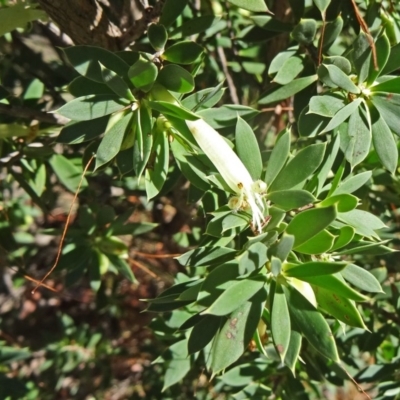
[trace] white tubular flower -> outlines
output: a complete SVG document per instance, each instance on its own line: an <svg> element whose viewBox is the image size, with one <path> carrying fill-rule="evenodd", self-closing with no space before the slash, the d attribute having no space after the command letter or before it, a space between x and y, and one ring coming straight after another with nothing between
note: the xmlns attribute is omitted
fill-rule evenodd
<svg viewBox="0 0 400 400"><path fill-rule="evenodd" d="M199 146L212 162L227 184L238 197L234 197L228 204L236 210L250 208L253 216L253 226L257 228L261 233L264 219L263 209L264 209L262 198L260 193L266 190L265 182L258 181L254 182L250 174L242 162L237 155L219 133L215 130L202 119L194 121L186 121L188 127Z"/></svg>

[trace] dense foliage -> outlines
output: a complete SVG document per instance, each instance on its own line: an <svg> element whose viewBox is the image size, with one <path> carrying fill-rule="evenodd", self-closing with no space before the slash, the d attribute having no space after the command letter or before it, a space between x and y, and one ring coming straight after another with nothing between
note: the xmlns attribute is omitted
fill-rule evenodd
<svg viewBox="0 0 400 400"><path fill-rule="evenodd" d="M400 100L400 6L393 1L270 0L171 0L140 3L142 15L135 34L113 43L68 31L55 34L56 24L67 30L61 9L54 15L46 0L38 0L39 8L29 1L2 1L0 11L0 177L0 254L2 277L0 288L0 397L6 399L103 398L198 399L321 399L345 393L350 398L400 399L400 293L398 261L400 193L399 168ZM101 22L87 13L87 25L94 33ZM102 20L109 10L101 0Z"/></svg>

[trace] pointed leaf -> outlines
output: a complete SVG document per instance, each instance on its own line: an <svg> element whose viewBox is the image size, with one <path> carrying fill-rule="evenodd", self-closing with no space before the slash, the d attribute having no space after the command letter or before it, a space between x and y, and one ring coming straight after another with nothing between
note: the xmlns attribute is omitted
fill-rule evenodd
<svg viewBox="0 0 400 400"><path fill-rule="evenodd" d="M370 99L373 104L378 110L380 114L383 119L393 132L400 136L400 127L399 120L400 94L396 94L379 92L374 92Z"/></svg>
<svg viewBox="0 0 400 400"><path fill-rule="evenodd" d="M194 80L192 75L188 71L181 67L174 64L170 64L161 69L158 75L157 82L161 84L166 88L174 92L182 93L186 93L191 92L194 88Z"/></svg>
<svg viewBox="0 0 400 400"><path fill-rule="evenodd" d="M295 250L300 253L314 255L322 254L328 252L332 248L335 238L336 237L326 230L322 230L322 231L301 245L300 246L296 246Z"/></svg>
<svg viewBox="0 0 400 400"><path fill-rule="evenodd" d="M267 195L268 200L269 200L278 207L286 211L287 211L305 206L313 203L317 200L310 192L303 190L282 190L280 191L275 191Z"/></svg>
<svg viewBox="0 0 400 400"><path fill-rule="evenodd" d="M164 26L160 24L156 24L154 23L149 26L147 33L150 43L155 50L158 51L163 50L166 43L168 39L168 35L166 30Z"/></svg>
<svg viewBox="0 0 400 400"><path fill-rule="evenodd" d="M167 28L172 25L183 11L187 4L189 0L166 0L162 9L161 15L159 23L163 25Z"/></svg>
<svg viewBox="0 0 400 400"><path fill-rule="evenodd" d="M298 278L300 279L322 275L330 275L342 271L348 264L344 262L324 262L316 261L314 262L310 262L297 265L295 264L288 264L284 270L285 276Z"/></svg>
<svg viewBox="0 0 400 400"><path fill-rule="evenodd" d="M349 282L360 289L368 292L377 293L382 293L382 288L378 280L368 271L358 266L353 264L349 264L345 269L341 271L341 275Z"/></svg>
<svg viewBox="0 0 400 400"><path fill-rule="evenodd" d="M190 334L188 342L188 353L192 354L200 351L209 344L214 337L216 335L221 324L224 319L220 317L212 315L205 315L193 328Z"/></svg>
<svg viewBox="0 0 400 400"><path fill-rule="evenodd" d="M238 117L237 120L235 137L237 154L249 172L254 181L261 177L262 169L262 162L260 150L256 137L251 127L242 118Z"/></svg>
<svg viewBox="0 0 400 400"><path fill-rule="evenodd" d="M350 117L359 107L362 101L362 99L358 98L347 105L338 111L321 133L329 132L337 127Z"/></svg>
<svg viewBox="0 0 400 400"><path fill-rule="evenodd" d="M191 64L195 62L200 56L203 52L203 47L192 41L188 40L178 42L167 48L161 57L166 60L172 63L183 64Z"/></svg>
<svg viewBox="0 0 400 400"><path fill-rule="evenodd" d="M137 62L130 67L128 72L128 76L133 85L137 88L146 91L150 90L158 75L158 69L152 61L147 60L141 56Z"/></svg>
<svg viewBox="0 0 400 400"><path fill-rule="evenodd" d="M351 93L358 94L361 92L359 87L356 86L350 78L350 77L345 74L342 70L334 65L325 64L321 64L318 70L318 75L322 81L330 86L332 84L346 91Z"/></svg>
<svg viewBox="0 0 400 400"><path fill-rule="evenodd" d="M228 0L230 3L235 5L241 8L254 12L264 12L268 11L268 9L264 1L265 0Z"/></svg>
<svg viewBox="0 0 400 400"><path fill-rule="evenodd" d="M369 237L374 237L378 239L380 238L375 231L381 229L385 228L386 226L379 218L372 214L366 211L356 209L346 213L342 213L338 214L338 219L354 227L357 233L364 236Z"/></svg>

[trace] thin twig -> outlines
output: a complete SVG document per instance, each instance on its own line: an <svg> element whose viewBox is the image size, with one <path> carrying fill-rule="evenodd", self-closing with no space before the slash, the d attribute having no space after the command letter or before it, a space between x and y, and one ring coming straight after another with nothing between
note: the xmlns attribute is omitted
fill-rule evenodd
<svg viewBox="0 0 400 400"><path fill-rule="evenodd" d="M95 156L94 154L87 163L83 172L76 191L68 213L64 229L63 230L60 243L58 249L56 259L52 267L45 275L36 287L33 289L32 294L36 293L35 292L43 283L54 270L57 266L61 255L63 245L67 232L72 214L72 210L77 198L86 173L89 167Z"/></svg>
<svg viewBox="0 0 400 400"><path fill-rule="evenodd" d="M158 259L169 258L173 258L181 256L182 255L178 253L174 254L155 254L145 253L138 251L133 251L134 254L142 257Z"/></svg>
<svg viewBox="0 0 400 400"><path fill-rule="evenodd" d="M229 69L227 65L227 60L223 49L221 46L217 45L217 52L221 63L222 69L226 78L231 99L234 104L240 104L235 84L231 75ZM220 38L220 34L217 34L217 39Z"/></svg>
<svg viewBox="0 0 400 400"><path fill-rule="evenodd" d="M137 267L141 269L147 273L155 279L161 279L157 275L144 265L141 263L137 261L130 258L128 258L128 262L133 266Z"/></svg>
<svg viewBox="0 0 400 400"><path fill-rule="evenodd" d="M362 16L355 1L356 0L351 0L354 10L356 18L359 24L362 31L366 34L370 47L371 47L373 60L375 70L379 70L379 66L378 65L376 48L374 40L367 25Z"/></svg>

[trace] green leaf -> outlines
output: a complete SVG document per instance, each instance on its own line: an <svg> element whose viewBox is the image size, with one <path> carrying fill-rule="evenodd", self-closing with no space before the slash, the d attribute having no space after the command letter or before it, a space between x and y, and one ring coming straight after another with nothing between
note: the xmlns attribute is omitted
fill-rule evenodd
<svg viewBox="0 0 400 400"><path fill-rule="evenodd" d="M361 29L360 32L353 44L353 63L357 72L359 79L359 83L363 83L367 78L369 73L370 67L372 50L369 42L368 35Z"/></svg>
<svg viewBox="0 0 400 400"><path fill-rule="evenodd" d="M338 111L328 124L322 131L321 133L329 132L337 127L350 117L350 116L354 114L355 112L359 107L362 102L362 98L357 98L357 99L348 104L344 107Z"/></svg>
<svg viewBox="0 0 400 400"><path fill-rule="evenodd" d="M188 342L188 353L193 354L205 348L211 341L217 333L223 320L222 318L217 316L211 315L205 315L193 328L190 334Z"/></svg>
<svg viewBox="0 0 400 400"><path fill-rule="evenodd" d="M173 344L167 351L169 355L170 361L167 361L167 365L164 379L163 392L169 387L177 383L186 376L189 371L191 367L191 362L190 357L188 357L187 343L186 339L180 341Z"/></svg>
<svg viewBox="0 0 400 400"><path fill-rule="evenodd" d="M282 169L272 184L269 189L270 192L279 191L293 188L305 180L316 170L323 160L326 144L320 143L306 147L298 152L294 158Z"/></svg>
<svg viewBox="0 0 400 400"><path fill-rule="evenodd" d="M331 224L336 219L336 210L335 206L330 206L330 207L307 210L299 213L292 219L286 229L286 233L295 236L295 247L299 246L316 235Z"/></svg>
<svg viewBox="0 0 400 400"><path fill-rule="evenodd" d="M313 255L322 254L328 252L332 247L334 243L335 236L330 233L326 230L323 230L317 234L313 237L301 245L296 247L295 250L300 253Z"/></svg>
<svg viewBox="0 0 400 400"><path fill-rule="evenodd" d="M224 370L233 363L243 354L255 331L259 322L265 302L266 296L264 289L262 289L252 298L232 313L216 337L211 352L211 359L210 366L214 375Z"/></svg>
<svg viewBox="0 0 400 400"><path fill-rule="evenodd" d="M298 121L297 126L300 136L305 137L313 137L317 135L328 125L329 119L316 114L309 114L309 106L306 106L301 112Z"/></svg>
<svg viewBox="0 0 400 400"><path fill-rule="evenodd" d="M270 247L268 254L276 257L282 261L283 262L285 262L291 251L293 247L294 243L294 236L283 233L282 237L280 239L277 243Z"/></svg>
<svg viewBox="0 0 400 400"><path fill-rule="evenodd" d="M332 252L345 246L349 243L351 242L354 237L355 233L355 229L353 227L349 226L344 226L340 228L340 232L338 237L336 237L335 242L331 249Z"/></svg>
<svg viewBox="0 0 400 400"><path fill-rule="evenodd" d="M358 266L353 264L349 264L345 269L341 271L341 276L349 282L360 289L368 292L377 293L382 293L382 288L378 280L368 271Z"/></svg>
<svg viewBox="0 0 400 400"><path fill-rule="evenodd" d="M66 125L62 128L59 135L56 140L59 143L77 144L92 140L100 135L105 132L109 118L109 116L105 116L97 119L92 120L88 121L72 121Z"/></svg>
<svg viewBox="0 0 400 400"><path fill-rule="evenodd" d="M268 250L267 246L260 242L256 242L248 247L249 248L245 251L237 258L239 263L239 270L241 274L251 273L263 267L268 260L267 252Z"/></svg>
<svg viewBox="0 0 400 400"><path fill-rule="evenodd" d="M150 90L158 75L158 69L152 61L147 60L141 56L138 61L129 68L128 72L128 76L133 85L137 88L146 91Z"/></svg>
<svg viewBox="0 0 400 400"><path fill-rule="evenodd" d="M325 33L324 33L322 49L325 51L329 50L329 49L334 43L339 36L342 30L343 26L343 19L340 14L339 16L332 21L327 22L325 28ZM324 58L324 62L325 64L325 60ZM350 72L349 70L348 73Z"/></svg>
<svg viewBox="0 0 400 400"><path fill-rule="evenodd" d="M284 358L284 363L291 371L294 376L295 374L295 368L299 355L301 348L302 340L302 336L300 332L298 330L292 329L290 333L290 340L285 359Z"/></svg>
<svg viewBox="0 0 400 400"><path fill-rule="evenodd" d="M255 135L251 127L242 118L238 117L236 127L235 141L237 153L239 157L249 172L254 181L261 177L262 169L262 160L259 146Z"/></svg>
<svg viewBox="0 0 400 400"><path fill-rule="evenodd" d="M124 260L117 256L109 254L106 255L109 259L112 265L120 272L122 276L130 282L133 283L137 282L137 281L134 275L130 266Z"/></svg>
<svg viewBox="0 0 400 400"><path fill-rule="evenodd" d="M341 56L332 56L328 57L323 57L324 64L329 65L334 65L341 69L346 75L350 75L352 68L350 61L346 58Z"/></svg>
<svg viewBox="0 0 400 400"><path fill-rule="evenodd" d="M107 130L97 150L96 155L96 169L112 160L117 154L120 150L123 139L126 131L132 120L132 114L130 112L126 114Z"/></svg>
<svg viewBox="0 0 400 400"><path fill-rule="evenodd" d="M264 1L265 0L228 0L230 3L235 5L241 8L254 12L266 12L269 10L268 9Z"/></svg>
<svg viewBox="0 0 400 400"><path fill-rule="evenodd" d="M195 62L200 56L203 52L203 47L192 41L189 40L185 41L181 41L174 44L165 50L161 57L166 60L173 63L182 64L191 64Z"/></svg>
<svg viewBox="0 0 400 400"><path fill-rule="evenodd" d="M281 85L286 85L291 82L292 82L295 77L304 69L304 56L294 55L286 60L281 67L277 72L276 76L274 77L273 81Z"/></svg>
<svg viewBox="0 0 400 400"><path fill-rule="evenodd" d="M164 184L167 177L169 164L169 143L168 138L166 134L162 132L156 132L152 152L154 156L152 159L152 165L148 166L146 170L145 182L146 190L147 197L149 200L156 196L161 190Z"/></svg>
<svg viewBox="0 0 400 400"><path fill-rule="evenodd" d="M334 338L328 324L323 316L312 306L310 302L297 291L297 290L290 287L283 287L286 296L290 314L292 320L309 342L312 347L324 356L336 362L340 362Z"/></svg>
<svg viewBox="0 0 400 400"><path fill-rule="evenodd" d="M373 104L378 110L381 116L393 132L400 136L400 125L398 122L400 102L400 94L385 93L379 92L374 92L370 99Z"/></svg>
<svg viewBox="0 0 400 400"><path fill-rule="evenodd" d="M350 77L345 74L341 69L334 65L329 65L321 64L318 69L318 75L321 80L322 81L329 86L334 87L338 87L346 91L351 93L358 94L361 92L359 87L354 84Z"/></svg>
<svg viewBox="0 0 400 400"><path fill-rule="evenodd" d="M331 118L341 109L346 105L343 96L333 93L329 93L324 95L314 96L311 99L309 105L309 110L306 114L317 114L322 116Z"/></svg>
<svg viewBox="0 0 400 400"><path fill-rule="evenodd" d="M227 315L240 307L262 289L265 285L265 280L255 280L247 278L247 279L242 280L235 283L226 289L216 300L210 307L203 312L203 314L209 314L221 316Z"/></svg>
<svg viewBox="0 0 400 400"><path fill-rule="evenodd" d="M67 158L60 154L55 154L49 159L49 163L52 168L60 181L68 190L74 193L76 192L83 172L82 168L79 168ZM83 178L80 190L85 189L88 185L86 178Z"/></svg>
<svg viewBox="0 0 400 400"><path fill-rule="evenodd" d="M381 73L387 62L389 58L390 52L390 43L385 33L383 33L375 42L376 53L377 59L377 69L375 69L374 61L370 63L370 68L367 81L367 85L369 86L373 84L375 80Z"/></svg>
<svg viewBox="0 0 400 400"><path fill-rule="evenodd" d="M291 331L291 325L289 311L286 298L281 286L282 285L276 284L273 300L271 316L271 329L272 337L274 341L275 347L282 361L285 359L287 351L289 347Z"/></svg>
<svg viewBox="0 0 400 400"><path fill-rule="evenodd" d="M371 146L372 135L369 118L364 108L360 106L350 117L348 123L342 124L337 129L340 136L340 147L344 154L346 159L351 165L353 167L363 161L368 154Z"/></svg>
<svg viewBox="0 0 400 400"><path fill-rule="evenodd" d="M310 192L303 190L284 190L280 191L277 191L267 194L267 198L276 206L286 211L287 211L305 206L313 203L317 200Z"/></svg>
<svg viewBox="0 0 400 400"><path fill-rule="evenodd" d="M387 168L393 175L397 168L399 156L396 142L390 129L384 119L376 109L375 107L371 106L370 111L372 127L372 138L374 147L383 166Z"/></svg>
<svg viewBox="0 0 400 400"><path fill-rule="evenodd" d="M126 100L114 95L103 94L105 95L92 95L80 97L69 102L56 111L58 114L76 121L84 121L99 118L113 113L123 109L130 103Z"/></svg>
<svg viewBox="0 0 400 400"><path fill-rule="evenodd" d="M47 15L44 11L36 9L23 3L18 3L9 7L4 7L4 3L0 11L0 36L3 36L5 33L10 32L17 28L25 28L29 22L41 19L42 20L47 20Z"/></svg>
<svg viewBox="0 0 400 400"><path fill-rule="evenodd" d="M113 71L107 68L100 64L103 80L107 87L108 87L117 95L122 98L126 99L130 101L134 101L135 99L130 90L126 82L118 75Z"/></svg>
<svg viewBox="0 0 400 400"><path fill-rule="evenodd" d="M174 64L170 64L161 69L158 75L157 82L161 84L166 88L174 92L182 93L186 93L191 92L194 88L194 80L192 75L188 71L183 68L179 66Z"/></svg>
<svg viewBox="0 0 400 400"><path fill-rule="evenodd" d="M152 23L148 28L147 33L150 43L154 49L154 50L159 51L163 50L168 39L168 35L166 30L164 26L160 24L158 24Z"/></svg>
<svg viewBox="0 0 400 400"><path fill-rule="evenodd" d="M183 11L189 0L166 0L162 9L161 15L159 23L163 25L167 28L172 25L179 16Z"/></svg>
<svg viewBox="0 0 400 400"><path fill-rule="evenodd" d="M244 106L240 105L226 105L216 108L211 108L199 111L196 113L200 116L210 125L215 129L219 129L230 126L234 125L237 121L238 116L246 120L250 119L259 114L259 111L251 107Z"/></svg>
<svg viewBox="0 0 400 400"><path fill-rule="evenodd" d="M358 204L358 198L352 195L345 193L343 193L343 194L331 196L327 198L318 204L318 207L325 207L336 204L338 212L347 212L352 210L355 209Z"/></svg>
<svg viewBox="0 0 400 400"><path fill-rule="evenodd" d="M226 89L222 87L223 83L222 81L217 87L213 88L204 89L196 92L184 98L181 102L182 106L193 111L207 109L212 107L218 103L221 99L224 94L225 90Z"/></svg>
<svg viewBox="0 0 400 400"><path fill-rule="evenodd" d="M162 101L149 101L148 103L151 108L167 116L171 116L183 120L191 120L191 121L199 119L199 115L194 113L180 105Z"/></svg>
<svg viewBox="0 0 400 400"><path fill-rule="evenodd" d="M317 81L318 77L317 75L313 75L296 79L284 86L275 87L260 98L259 103L263 105L281 101L286 99L298 93L312 84Z"/></svg>
<svg viewBox="0 0 400 400"><path fill-rule="evenodd" d="M290 59L295 56L298 51L299 46L294 46L289 48L278 53L273 59L270 64L268 71L268 75L271 76L279 72L280 70L286 62Z"/></svg>
<svg viewBox="0 0 400 400"><path fill-rule="evenodd" d="M142 103L139 109L138 108L134 114L133 125L132 129L136 129L136 139L134 144L133 155L133 163L135 172L139 180L142 175L149 159L153 145L151 110L145 105L147 104Z"/></svg>
<svg viewBox="0 0 400 400"><path fill-rule="evenodd" d="M313 1L316 6L320 11L323 15L325 13L331 1L332 0L313 0Z"/></svg>
<svg viewBox="0 0 400 400"><path fill-rule="evenodd" d="M269 187L273 182L285 164L290 152L290 146L291 134L290 130L286 130L281 134L279 135L277 139L269 159L265 177L265 181Z"/></svg>
<svg viewBox="0 0 400 400"><path fill-rule="evenodd" d="M236 254L236 250L230 248L222 247L206 246L191 250L178 257L177 259L181 265L186 266L198 267L203 266L208 266L222 263L233 259L235 254Z"/></svg>
<svg viewBox="0 0 400 400"><path fill-rule="evenodd" d="M344 322L348 325L364 329L367 329L362 319L360 314L355 305L354 302L345 297L341 296L334 292L319 287L315 287L314 289L318 306L331 315L340 321Z"/></svg>
<svg viewBox="0 0 400 400"><path fill-rule="evenodd" d="M311 276L303 277L301 280L305 281L313 285L326 289L339 295L355 301L363 301L367 300L367 297L356 291L346 284L340 274L338 275L327 275Z"/></svg>
<svg viewBox="0 0 400 400"><path fill-rule="evenodd" d="M97 82L103 83L103 77L101 72L100 63L121 77L125 77L129 68L128 64L115 54L102 48L93 46L80 45L78 46L71 46L63 49L64 52L69 61L79 74Z"/></svg>
<svg viewBox="0 0 400 400"><path fill-rule="evenodd" d="M103 83L96 82L87 78L83 76L77 76L68 86L68 91L75 97L79 97L86 96L94 94L109 94L113 95L114 93L108 86Z"/></svg>
<svg viewBox="0 0 400 400"><path fill-rule="evenodd" d="M291 34L292 38L301 44L309 45L314 39L316 34L317 28L317 22L313 19L301 19L299 23L294 28Z"/></svg>
<svg viewBox="0 0 400 400"><path fill-rule="evenodd" d="M354 176L351 176L347 178L334 190L333 195L352 193L354 192L363 186L370 179L372 175L372 171L366 171L361 173Z"/></svg>
<svg viewBox="0 0 400 400"><path fill-rule="evenodd" d="M390 48L390 54L386 64L382 70L380 74L383 75L387 75L396 70L400 68L400 43L399 43Z"/></svg>
<svg viewBox="0 0 400 400"><path fill-rule="evenodd" d="M372 214L366 211L356 209L346 213L340 213L337 218L349 225L353 226L358 234L368 237L374 237L378 239L380 238L375 231L387 227L379 218Z"/></svg>
<svg viewBox="0 0 400 400"><path fill-rule="evenodd" d="M284 268L284 274L285 276L298 278L304 280L303 278L318 276L323 275L329 275L334 274L343 270L348 264L344 262L328 262L316 261L314 262L309 262L301 264L286 264L286 268Z"/></svg>
<svg viewBox="0 0 400 400"><path fill-rule="evenodd" d="M394 77L394 78L386 80L382 82L370 87L371 92L378 92L393 93L400 94L400 77Z"/></svg>
<svg viewBox="0 0 400 400"><path fill-rule="evenodd" d="M184 22L177 30L182 31L183 37L189 37L189 36L204 32L220 21L220 18L213 15L203 15L198 17L192 18Z"/></svg>

